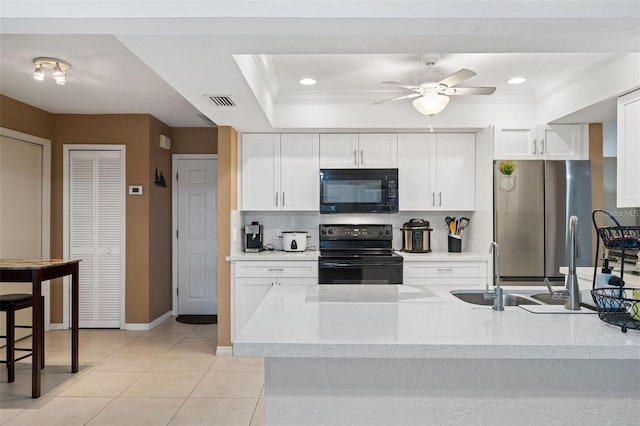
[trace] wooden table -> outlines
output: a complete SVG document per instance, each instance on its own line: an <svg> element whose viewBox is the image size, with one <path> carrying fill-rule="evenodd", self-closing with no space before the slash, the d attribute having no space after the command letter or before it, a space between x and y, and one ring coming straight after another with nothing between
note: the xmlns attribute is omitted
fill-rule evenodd
<svg viewBox="0 0 640 426"><path fill-rule="evenodd" d="M40 362L44 349L41 345L44 325L41 321L42 313L41 282L71 274L71 292L72 296L71 307L71 328L72 332L71 363L71 372L75 374L78 370L78 318L79 284L78 273L80 260L42 259L0 259L0 282L31 282L33 302L32 315L33 334L32 339L33 348L32 359L32 398L40 398L41 390Z"/></svg>

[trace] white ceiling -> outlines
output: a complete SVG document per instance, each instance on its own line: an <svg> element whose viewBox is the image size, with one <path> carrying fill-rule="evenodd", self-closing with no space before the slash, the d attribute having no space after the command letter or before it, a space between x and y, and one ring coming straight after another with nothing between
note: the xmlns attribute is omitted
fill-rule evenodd
<svg viewBox="0 0 640 426"><path fill-rule="evenodd" d="M465 66L478 74L459 86L496 86L496 93L481 100L455 98L447 109L455 110L456 104L473 103L480 109L487 102L535 103L590 74L626 52L640 52L640 1L549 2L511 1L496 2L477 0L464 3L442 1L267 1L222 0L149 2L145 1L59 1L3 0L0 43L0 91L5 95L55 113L150 113L172 127L208 125L198 114L203 114L219 125L230 125L241 131L285 130L280 123L292 130L318 128L338 130L349 126L333 124L332 112L344 123L352 116L360 127L375 128L384 116L384 128L417 128L425 120L406 102L372 105L376 101L407 93L379 83L385 80L416 82L444 77ZM43 82L33 81L31 59L38 56L55 56L73 64L66 87L57 86L49 79ZM566 120L604 121L615 117L615 104L608 98ZM215 107L205 95L232 95L239 106L231 108ZM430 71L419 59L422 53L438 53L443 56ZM530 79L523 86L509 87L505 79L517 74ZM305 75L318 79L318 85L304 88L296 82ZM262 65L252 70L242 65L242 61L260 61ZM323 121L317 116L329 112Z"/></svg>

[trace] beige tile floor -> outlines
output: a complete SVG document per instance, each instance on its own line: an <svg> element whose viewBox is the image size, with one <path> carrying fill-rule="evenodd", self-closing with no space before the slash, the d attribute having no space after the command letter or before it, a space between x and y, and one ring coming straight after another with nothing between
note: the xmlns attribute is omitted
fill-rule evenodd
<svg viewBox="0 0 640 426"><path fill-rule="evenodd" d="M45 338L46 366L42 375L42 397L35 400L30 397L31 389L30 357L22 361L17 365L15 382L9 385L5 366L0 364L0 424L37 426L70 425L232 425L258 426L264 423L263 378L263 360L259 358L216 357L217 325L190 325L179 323L172 318L150 331L99 330L91 329L80 330L80 371L76 374L70 374L70 331L48 331ZM23 341L24 347L31 344L27 341Z"/></svg>

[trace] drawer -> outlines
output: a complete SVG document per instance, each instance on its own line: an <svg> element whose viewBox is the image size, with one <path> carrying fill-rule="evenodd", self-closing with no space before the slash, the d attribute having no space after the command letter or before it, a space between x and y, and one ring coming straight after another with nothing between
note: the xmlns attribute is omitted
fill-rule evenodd
<svg viewBox="0 0 640 426"><path fill-rule="evenodd" d="M280 262L250 261L237 261L235 264L235 277L308 277L313 278L318 276L318 261L284 261Z"/></svg>
<svg viewBox="0 0 640 426"><path fill-rule="evenodd" d="M486 278L487 270L487 262L457 261L442 261L440 262L413 262L404 264L404 275L408 278L435 278L446 279L469 278Z"/></svg>

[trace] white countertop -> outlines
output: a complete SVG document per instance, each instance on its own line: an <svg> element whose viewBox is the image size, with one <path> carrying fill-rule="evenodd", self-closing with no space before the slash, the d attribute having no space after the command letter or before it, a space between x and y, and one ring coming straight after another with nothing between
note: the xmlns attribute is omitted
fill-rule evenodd
<svg viewBox="0 0 640 426"><path fill-rule="evenodd" d="M531 359L640 359L640 331L633 330L623 334L619 328L600 321L597 314L533 314L519 307L507 307L501 312L492 311L491 307L468 304L459 300L449 293L449 288L400 286L273 286L234 343L234 355L274 357L363 358L456 358ZM538 288L535 292L545 292Z"/></svg>
<svg viewBox="0 0 640 426"><path fill-rule="evenodd" d="M234 252L225 259L231 261L266 260L278 261L282 260L286 261L305 260L310 261L317 260L320 255L320 251L291 252L277 251L264 251L256 253ZM458 253L439 252L423 253L410 253L399 251L394 252L402 256L405 262L436 261L488 261L488 254L482 254L466 252Z"/></svg>
<svg viewBox="0 0 640 426"><path fill-rule="evenodd" d="M456 253L442 252L420 253L411 253L399 251L395 252L402 256L405 262L435 261L483 261L485 262L489 260L489 253L478 253L466 252Z"/></svg>
<svg viewBox="0 0 640 426"><path fill-rule="evenodd" d="M275 250L269 251L266 250L261 252L255 253L235 252L225 258L228 261L247 261L254 260L277 261L317 261L320 254L320 251L289 252Z"/></svg>
<svg viewBox="0 0 640 426"><path fill-rule="evenodd" d="M585 288L583 284L584 281L588 281L588 286L590 290L592 288L593 278L593 267L576 267L576 274L579 279L580 283L581 290ZM630 266L628 270L626 264L623 279L625 282L625 287L640 288L640 274L633 272ZM567 275L568 273L568 267L560 267L559 269L560 273ZM618 275L614 269L614 275Z"/></svg>

